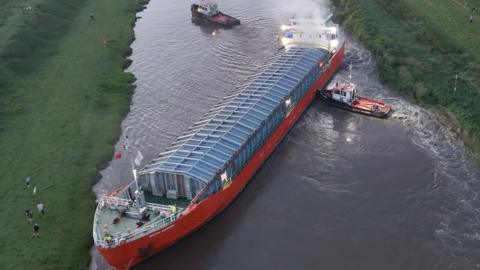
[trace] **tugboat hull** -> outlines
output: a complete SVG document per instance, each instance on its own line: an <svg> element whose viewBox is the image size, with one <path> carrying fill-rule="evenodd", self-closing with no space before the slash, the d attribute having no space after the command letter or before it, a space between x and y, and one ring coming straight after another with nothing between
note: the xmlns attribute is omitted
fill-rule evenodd
<svg viewBox="0 0 480 270"><path fill-rule="evenodd" d="M319 90L319 95L322 100L329 104L338 108L361 114L372 116L380 118L386 118L389 114L391 110L390 106L387 105L381 102L366 98L362 97L357 97L357 101L351 106L348 104L335 100L331 96L331 90ZM363 104L367 103L369 105L374 105L381 108L376 110L375 109L365 108L369 106L360 106L357 104Z"/></svg>
<svg viewBox="0 0 480 270"><path fill-rule="evenodd" d="M191 4L192 19L199 19L215 24L226 27L229 27L240 24L239 20L231 16L225 14L221 12L219 12L215 15L209 16L198 11L199 6L196 4Z"/></svg>

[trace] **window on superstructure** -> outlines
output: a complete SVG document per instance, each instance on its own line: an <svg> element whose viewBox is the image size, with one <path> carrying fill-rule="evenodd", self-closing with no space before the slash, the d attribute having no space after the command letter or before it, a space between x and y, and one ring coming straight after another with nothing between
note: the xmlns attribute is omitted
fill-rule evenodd
<svg viewBox="0 0 480 270"><path fill-rule="evenodd" d="M239 153L238 151L237 156L235 160L234 167L234 172L235 176L238 174L242 166L240 151Z"/></svg>
<svg viewBox="0 0 480 270"><path fill-rule="evenodd" d="M168 174L166 175L167 181L167 189L170 190L176 190L175 180L175 176L170 174Z"/></svg>
<svg viewBox="0 0 480 270"><path fill-rule="evenodd" d="M247 147L248 147L246 143L243 147L241 157L241 162L243 166L245 164L247 160L248 152Z"/></svg>
<svg viewBox="0 0 480 270"><path fill-rule="evenodd" d="M245 157L245 162L249 160L251 156L252 143L250 138L249 138L246 144L245 149L246 152L244 153L246 154Z"/></svg>
<svg viewBox="0 0 480 270"><path fill-rule="evenodd" d="M270 115L270 116L267 122L268 123L269 135L273 132L273 118L272 116L274 115Z"/></svg>
<svg viewBox="0 0 480 270"><path fill-rule="evenodd" d="M279 106L281 107L277 107L275 115L275 122L276 126L278 126L280 121L282 117L282 110L283 106Z"/></svg>
<svg viewBox="0 0 480 270"><path fill-rule="evenodd" d="M258 143L257 141L257 137L256 135L258 134L253 134L252 137L252 154L256 151Z"/></svg>
<svg viewBox="0 0 480 270"><path fill-rule="evenodd" d="M262 145L265 142L268 135L268 133L267 135L268 131L267 122L265 122L267 121L263 122L262 133Z"/></svg>

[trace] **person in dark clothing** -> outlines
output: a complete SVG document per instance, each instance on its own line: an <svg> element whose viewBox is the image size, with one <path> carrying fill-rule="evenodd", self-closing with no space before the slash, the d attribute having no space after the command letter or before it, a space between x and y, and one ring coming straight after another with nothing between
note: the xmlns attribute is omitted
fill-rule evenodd
<svg viewBox="0 0 480 270"><path fill-rule="evenodd" d="M36 222L33 226L33 235L34 237L38 237L39 235L39 226Z"/></svg>
<svg viewBox="0 0 480 270"><path fill-rule="evenodd" d="M33 214L31 210L27 209L25 212L25 214L27 218L28 221L31 222L32 222L33 218Z"/></svg>

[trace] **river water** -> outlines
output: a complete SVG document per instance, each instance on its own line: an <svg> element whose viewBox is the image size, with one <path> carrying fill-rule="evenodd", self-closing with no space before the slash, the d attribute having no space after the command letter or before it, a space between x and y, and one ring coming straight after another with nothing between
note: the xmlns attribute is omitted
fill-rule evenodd
<svg viewBox="0 0 480 270"><path fill-rule="evenodd" d="M346 62L352 64L352 79L358 86L360 94L381 99L391 104L395 111L389 119L383 120L350 113L330 107L316 99L240 196L224 212L198 231L160 254L139 265L135 269L427 269L480 269L480 173L469 164L462 148L439 123L434 115L404 99L380 83L375 64L369 52L348 35ZM127 135L132 145L145 155L144 164L151 160L222 98L257 73L278 54L276 39L280 22L291 14L289 6L276 1L225 0L220 3L220 9L239 18L243 25L227 30L191 23L188 1L151 1L147 9L139 14L130 70L138 78L131 111L122 123L123 136ZM130 174L127 159L113 161L102 173L103 179L93 188L98 196L129 182ZM92 250L92 269L103 269L107 267L98 254ZM348 65L344 64L334 79L348 79ZM302 2L298 8L318 7L324 3ZM124 143L120 140L117 149Z"/></svg>

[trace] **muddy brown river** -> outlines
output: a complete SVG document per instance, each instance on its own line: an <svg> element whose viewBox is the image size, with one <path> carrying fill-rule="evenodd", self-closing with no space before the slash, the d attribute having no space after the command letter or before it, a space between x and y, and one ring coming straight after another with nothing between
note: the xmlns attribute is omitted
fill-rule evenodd
<svg viewBox="0 0 480 270"><path fill-rule="evenodd" d="M352 79L358 86L360 94L384 100L392 105L395 111L390 118L385 120L354 114L330 107L316 99L310 107L237 199L221 214L198 231L133 269L397 269L480 269L480 173L470 164L461 147L431 113L403 98L380 83L375 64L369 52L348 35L346 62L333 80L348 79L348 63L352 63ZM152 1L141 14L135 29L136 40L132 45L133 50L131 71L137 79L131 110L122 124L123 136L128 135L132 144L144 154L146 164L228 93L262 70L278 52L276 38L281 21L299 9L321 8L325 3L312 1L300 2L295 7L277 1L226 0L219 2L219 9L242 20L241 26L226 30L192 23L188 1ZM105 194L128 182L131 177L127 159L113 161L102 173L103 179L93 188L97 195ZM98 254L92 250L92 269L107 269L106 265Z"/></svg>

